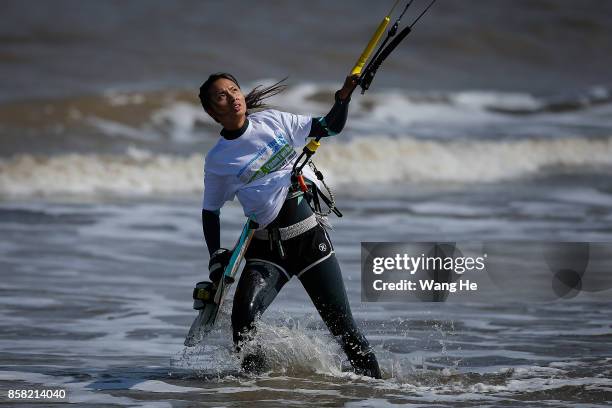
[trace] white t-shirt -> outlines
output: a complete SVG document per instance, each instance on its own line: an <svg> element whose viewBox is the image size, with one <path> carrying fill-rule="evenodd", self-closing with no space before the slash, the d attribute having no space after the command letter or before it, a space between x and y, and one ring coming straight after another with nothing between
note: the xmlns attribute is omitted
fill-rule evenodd
<svg viewBox="0 0 612 408"><path fill-rule="evenodd" d="M221 137L216 144L207 154L205 159L203 209L214 211L221 209L225 202L233 200L236 195L243 208L245 216L252 216L262 229L275 219L281 208L291 184L291 169L298 155L295 149L301 150L306 143L306 139L310 131L312 118L304 116L269 109L248 115L249 124L245 132L238 138L231 140ZM317 180L311 169L307 165L303 172L304 176L312 180Z"/></svg>

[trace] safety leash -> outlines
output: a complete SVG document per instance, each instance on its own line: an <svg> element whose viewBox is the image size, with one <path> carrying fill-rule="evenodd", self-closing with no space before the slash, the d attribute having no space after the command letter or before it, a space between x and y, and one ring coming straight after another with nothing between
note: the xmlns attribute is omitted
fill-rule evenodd
<svg viewBox="0 0 612 408"><path fill-rule="evenodd" d="M295 186L306 195L309 195L312 199L312 209L315 214L320 217L325 217L333 213L340 217L344 216L335 205L335 198L331 189L325 181L322 172L317 169L312 159L312 157L320 146L320 136L309 142L303 149L302 153L298 157L293 166L291 179L294 186ZM319 191L315 185L309 186L306 182L302 173L303 168L308 164L317 178L325 188L329 197L326 196L323 192ZM319 198L328 206L328 210L324 211L321 208Z"/></svg>

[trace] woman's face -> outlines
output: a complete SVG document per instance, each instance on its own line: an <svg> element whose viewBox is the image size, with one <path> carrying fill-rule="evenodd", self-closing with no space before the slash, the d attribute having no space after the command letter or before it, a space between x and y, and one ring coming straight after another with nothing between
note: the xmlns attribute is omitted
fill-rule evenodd
<svg viewBox="0 0 612 408"><path fill-rule="evenodd" d="M246 114L246 105L245 98L240 89L233 81L225 78L220 78L213 83L209 91L209 96L212 103L213 111L208 113L218 121L223 124L225 122L233 122L245 116Z"/></svg>

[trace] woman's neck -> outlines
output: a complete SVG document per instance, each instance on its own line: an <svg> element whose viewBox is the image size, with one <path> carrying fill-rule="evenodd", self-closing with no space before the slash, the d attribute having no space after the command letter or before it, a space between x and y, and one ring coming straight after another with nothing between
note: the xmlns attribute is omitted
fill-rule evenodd
<svg viewBox="0 0 612 408"><path fill-rule="evenodd" d="M225 127L221 130L220 134L226 139L231 140L236 139L242 135L243 134L244 134L248 127L249 123L249 119L245 116L243 124L239 127L234 129L229 129Z"/></svg>

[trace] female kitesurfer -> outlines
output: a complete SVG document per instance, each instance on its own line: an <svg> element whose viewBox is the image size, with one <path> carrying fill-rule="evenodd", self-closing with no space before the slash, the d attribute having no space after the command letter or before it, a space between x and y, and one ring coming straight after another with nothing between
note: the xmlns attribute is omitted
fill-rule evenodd
<svg viewBox="0 0 612 408"><path fill-rule="evenodd" d="M294 276L299 279L332 334L338 337L349 360L357 373L377 378L381 377L379 366L373 351L353 319L339 267L330 238L292 178L292 167L297 158L296 149L301 150L309 138L326 137L340 133L346 121L351 93L357 85L358 76L349 76L340 90L336 92L334 105L325 117L308 117L266 108L262 100L283 91L284 87L280 82L266 88L258 87L245 96L235 78L228 73L217 73L210 76L200 88L199 97L206 112L223 127L218 142L206 155L202 218L204 234L210 255L209 271L211 280L216 283L221 277L231 255L230 251L220 247L220 210L225 202L237 197L243 208L245 215L255 220L259 226L245 255L246 264L239 280L233 302L232 317L233 339L237 349L253 339L256 319L260 317L286 283ZM260 371L266 365L260 353L252 353L244 357L242 365L245 370ZM312 188L316 188L316 177L307 165L302 172Z"/></svg>

